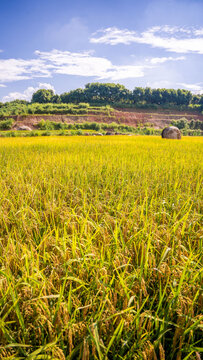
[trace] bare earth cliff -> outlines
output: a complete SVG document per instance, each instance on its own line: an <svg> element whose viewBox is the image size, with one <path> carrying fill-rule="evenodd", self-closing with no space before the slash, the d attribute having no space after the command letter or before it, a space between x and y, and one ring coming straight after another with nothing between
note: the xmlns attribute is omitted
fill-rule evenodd
<svg viewBox="0 0 203 360"><path fill-rule="evenodd" d="M194 120L198 120L203 121L203 115L199 113L184 112L156 111L151 110L145 111L147 110L125 109L116 110L108 116L102 113L97 115L94 114L82 115L22 115L10 116L16 121L15 126L25 125L30 127L35 128L38 123L43 119L58 122L70 123L93 122L101 122L110 123L114 122L120 124L125 124L131 126L147 125L152 124L154 128L160 129L170 124L172 120L179 120L183 117L189 121Z"/></svg>

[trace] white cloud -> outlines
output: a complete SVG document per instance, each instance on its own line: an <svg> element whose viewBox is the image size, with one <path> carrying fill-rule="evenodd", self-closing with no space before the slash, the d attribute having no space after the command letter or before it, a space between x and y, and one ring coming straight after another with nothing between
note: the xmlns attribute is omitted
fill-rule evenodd
<svg viewBox="0 0 203 360"><path fill-rule="evenodd" d="M151 64L159 64L164 63L168 61L178 61L185 60L185 57L183 56L179 57L159 57L153 58L149 60Z"/></svg>
<svg viewBox="0 0 203 360"><path fill-rule="evenodd" d="M0 84L1 89L2 88L5 88L7 86L3 84Z"/></svg>
<svg viewBox="0 0 203 360"><path fill-rule="evenodd" d="M203 34L203 28L196 30L194 30L195 35L200 36L202 36Z"/></svg>
<svg viewBox="0 0 203 360"><path fill-rule="evenodd" d="M167 61L177 61L186 59L183 56L179 57L160 57L149 59L141 64L136 62L125 65L115 65L108 59L104 57L96 57L92 51L80 52L61 51L56 49L48 52L35 51L36 59L30 59L26 60L22 59L6 59L0 60L0 83L44 77L50 77L54 74L71 75L89 77L93 77L100 80L104 79L108 79L113 81L121 79L144 77L146 69L153 68L159 64L164 63ZM23 96L27 99L28 95L24 94ZM12 98L17 94L12 93Z"/></svg>
<svg viewBox="0 0 203 360"><path fill-rule="evenodd" d="M99 79L108 79L115 80L127 78L132 77L134 78L144 76L144 69L148 67L144 65L113 65L110 60L106 59L107 58L93 56L92 52L74 53L67 51L54 50L50 52L43 52L37 51L36 54L44 61L52 64L53 68L53 72L60 74L72 75L87 76L91 76L95 77Z"/></svg>
<svg viewBox="0 0 203 360"><path fill-rule="evenodd" d="M162 80L158 81L159 80L155 81L147 82L146 86L149 87L156 89L159 88L168 88L173 87L171 82L167 80Z"/></svg>
<svg viewBox="0 0 203 360"><path fill-rule="evenodd" d="M26 60L22 59L0 59L0 82L10 82L20 80L24 80L43 77L51 77L53 73L57 74L72 75L90 77L94 77L98 79L109 79L114 80L128 78L135 78L144 76L144 69L150 67L149 64L143 65L136 64L128 65L115 65L109 60L107 58L94 56L92 51L86 52L77 52L77 53L66 51L53 50L49 52L44 52L36 51L37 59L30 59Z"/></svg>
<svg viewBox="0 0 203 360"><path fill-rule="evenodd" d="M183 86L185 88L192 90L201 90L201 86L197 84L191 84L183 83L179 83L179 85Z"/></svg>
<svg viewBox="0 0 203 360"><path fill-rule="evenodd" d="M107 71L112 66L110 61L106 58L96 57L92 56L90 52L74 53L67 51L54 50L50 52L44 52L36 51L36 53L44 62L52 64L54 73L71 75L90 76L99 76L103 73Z"/></svg>
<svg viewBox="0 0 203 360"><path fill-rule="evenodd" d="M150 29L152 32L161 30L163 32L171 34L181 33L190 34L191 32L191 30L187 28L183 27L175 26L163 25L165 26L159 27L161 26L153 27Z"/></svg>
<svg viewBox="0 0 203 360"><path fill-rule="evenodd" d="M143 66L134 65L130 66L131 65L119 66L114 66L112 65L111 69L110 69L100 76L99 79L110 79L113 81L129 78L134 78L143 77L144 75L144 71L145 67Z"/></svg>
<svg viewBox="0 0 203 360"><path fill-rule="evenodd" d="M203 86L201 84L203 83L192 84L182 83L178 83L178 85L180 85L182 87L187 89L196 94L203 94Z"/></svg>
<svg viewBox="0 0 203 360"><path fill-rule="evenodd" d="M93 35L90 39L91 44L92 43L101 43L108 44L112 45L123 44L127 45L133 42L136 42L135 39L138 39L138 35L135 31L131 31L127 29L125 29L121 30L115 27L110 27L103 30L100 30L93 34ZM99 37L93 37L98 35L101 34Z"/></svg>
<svg viewBox="0 0 203 360"><path fill-rule="evenodd" d="M51 75L50 70L50 66L48 66L40 59L32 59L28 60L20 59L0 59L0 82L10 82L18 80L22 80L31 79L37 77L50 77Z"/></svg>
<svg viewBox="0 0 203 360"><path fill-rule="evenodd" d="M128 45L132 43L146 44L155 47L162 48L166 50L171 52L182 53L194 53L203 54L203 37L201 37L203 29L184 28L176 27L171 27L166 25L164 26L156 26L149 29L145 31L140 34L134 31L131 31L127 29L119 29L115 27L106 28L106 29L98 31L97 33L93 34L89 41L92 43L100 43L114 45L120 44L124 44Z"/></svg>
<svg viewBox="0 0 203 360"><path fill-rule="evenodd" d="M30 101L33 93L40 89L50 89L54 91L55 93L55 90L53 86L51 84L47 83L38 83L40 84L36 87L28 87L25 91L21 93L22 92L11 92L6 96L3 97L2 101L5 102L6 102L18 99Z"/></svg>

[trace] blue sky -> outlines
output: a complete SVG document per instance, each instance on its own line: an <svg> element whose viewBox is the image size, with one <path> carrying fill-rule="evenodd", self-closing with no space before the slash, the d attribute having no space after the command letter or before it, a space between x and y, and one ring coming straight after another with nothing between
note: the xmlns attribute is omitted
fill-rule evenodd
<svg viewBox="0 0 203 360"><path fill-rule="evenodd" d="M1 0L0 17L0 101L8 101L18 98L29 100L33 92L40 88L50 88L59 94L85 85L89 82L112 82L124 84L127 88L132 89L136 86L142 86L174 88L185 88L197 93L203 93L203 0L93 0L34 0L11 0L7 1Z"/></svg>

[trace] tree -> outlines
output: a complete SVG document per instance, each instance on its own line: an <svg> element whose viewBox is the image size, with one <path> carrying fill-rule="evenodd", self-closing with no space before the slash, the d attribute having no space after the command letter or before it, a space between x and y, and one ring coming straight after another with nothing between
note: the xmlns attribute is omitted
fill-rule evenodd
<svg viewBox="0 0 203 360"><path fill-rule="evenodd" d="M54 95L52 98L52 101L51 102L56 104L60 104L61 103L61 99L60 95L56 95L58 94Z"/></svg>
<svg viewBox="0 0 203 360"><path fill-rule="evenodd" d="M152 89L150 87L146 87L145 90L144 95L144 99L147 103L151 103L152 99Z"/></svg>
<svg viewBox="0 0 203 360"><path fill-rule="evenodd" d="M165 102L169 103L176 104L177 100L177 90L173 89L166 89L165 96L166 94L167 101Z"/></svg>
<svg viewBox="0 0 203 360"><path fill-rule="evenodd" d="M86 98L84 92L84 90L80 88L78 88L78 89L70 91L71 92L66 92L60 95L62 103L75 103L77 104L81 102L86 102Z"/></svg>
<svg viewBox="0 0 203 360"><path fill-rule="evenodd" d="M86 101L90 103L100 103L109 104L121 102L124 103L128 103L130 99L131 94L129 90L125 88L125 86L120 84L108 83L88 83L85 87L84 94L85 92Z"/></svg>
<svg viewBox="0 0 203 360"><path fill-rule="evenodd" d="M202 95L199 100L199 104L203 106L203 95Z"/></svg>
<svg viewBox="0 0 203 360"><path fill-rule="evenodd" d="M152 89L151 102L155 104L160 104L158 105L162 104L163 100L162 91L163 93L162 89Z"/></svg>
<svg viewBox="0 0 203 360"><path fill-rule="evenodd" d="M188 105L192 99L192 93L190 91L178 89L177 92L177 105Z"/></svg>
<svg viewBox="0 0 203 360"><path fill-rule="evenodd" d="M33 94L31 102L34 103L48 103L52 102L52 98L53 99L55 95L54 96L54 91L50 89L40 89L33 93Z"/></svg>
<svg viewBox="0 0 203 360"><path fill-rule="evenodd" d="M133 102L134 103L142 102L144 99L144 97L145 89L141 87L135 87L135 90L134 88L132 96Z"/></svg>
<svg viewBox="0 0 203 360"><path fill-rule="evenodd" d="M191 103L194 104L199 104L200 102L201 96L199 95L193 95L192 98Z"/></svg>

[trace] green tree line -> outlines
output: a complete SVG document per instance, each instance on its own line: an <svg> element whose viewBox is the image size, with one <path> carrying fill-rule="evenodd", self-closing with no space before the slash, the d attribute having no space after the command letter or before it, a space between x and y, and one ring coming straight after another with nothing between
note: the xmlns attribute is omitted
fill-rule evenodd
<svg viewBox="0 0 203 360"><path fill-rule="evenodd" d="M62 107L63 104L75 104L75 105L83 103L97 106L102 106L106 105L119 106L151 108L155 108L160 106L167 107L191 108L202 111L203 109L203 95L195 95L190 91L182 89L167 89L163 88L153 89L149 87L144 88L140 87L136 87L131 91L127 89L124 85L111 83L88 83L84 89L80 88L63 93L60 95L55 94L53 90L41 89L35 92L32 97L31 104L51 104L56 105L55 110L59 109L65 111L68 110ZM30 103L22 100L16 100L8 103L0 103L0 113L3 108L14 106L16 108L26 108ZM32 108L29 106L29 112L32 113ZM37 112L33 110L33 114ZM61 106L56 107L61 104Z"/></svg>
<svg viewBox="0 0 203 360"><path fill-rule="evenodd" d="M190 104L203 106L203 95L194 95L190 91L182 89L167 89L163 88L153 89L149 87L144 88L140 87L135 87L133 91L128 90L124 85L111 83L88 83L84 89L81 88L64 93L60 95L55 95L53 90L49 90L41 89L33 94L31 102L34 103L74 103L76 104L85 102L91 104L111 104L115 103L128 104L136 104L138 103L164 105L164 104L183 105L190 105Z"/></svg>

